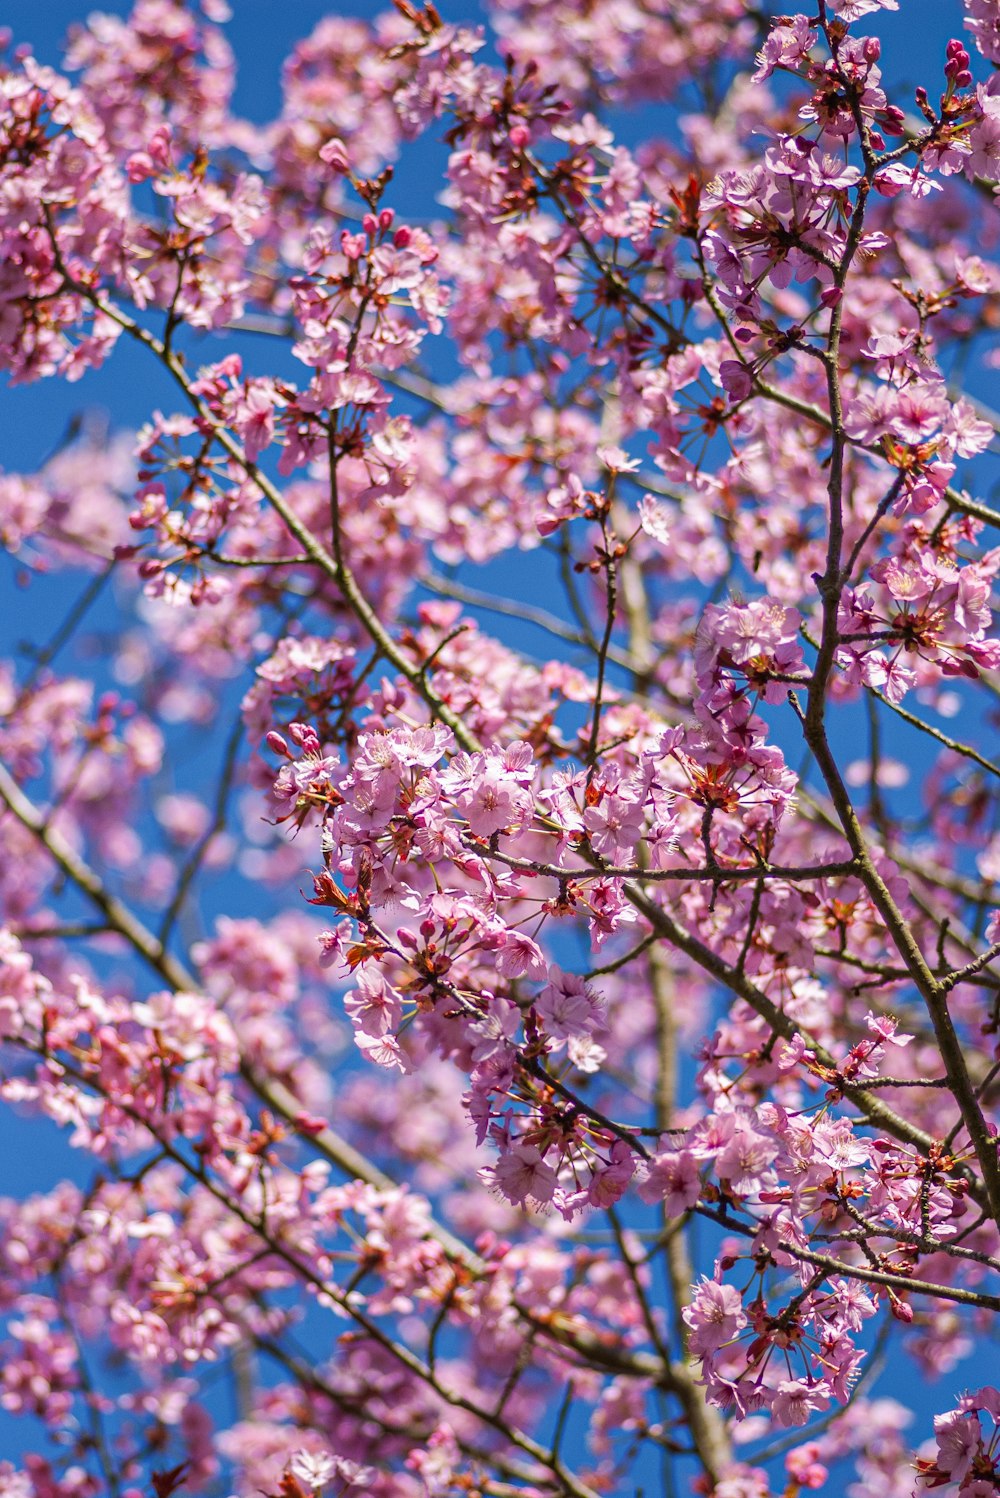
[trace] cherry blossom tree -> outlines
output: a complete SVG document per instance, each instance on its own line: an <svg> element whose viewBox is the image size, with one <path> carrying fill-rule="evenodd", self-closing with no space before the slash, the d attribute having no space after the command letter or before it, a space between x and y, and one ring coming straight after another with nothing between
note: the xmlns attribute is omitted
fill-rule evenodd
<svg viewBox="0 0 1000 1498"><path fill-rule="evenodd" d="M46 1140L60 1128L80 1168L0 1206L0 1408L23 1419L23 1441L0 1470L4 1498L170 1498L171 1493L579 1498L656 1491L750 1498L805 1489L881 1495L1000 1492L1000 1392L968 1357L994 1345L1000 1300L1000 766L994 752L1000 690L991 458L998 419L976 395L997 358L1000 2L959 0L937 75L903 88L875 33L897 0L822 0L802 14L769 14L750 0L493 0L487 32L408 0L366 22L331 14L287 58L280 114L265 125L238 116L223 0L138 0L128 19L97 14L71 31L61 72L11 41L0 65L0 362L11 382L75 381L115 359L142 370L143 427L39 432L37 471L0 474L0 533L14 577L46 602L47 632L0 664L0 1095ZM936 1415L907 1392L933 1382Z"/></svg>

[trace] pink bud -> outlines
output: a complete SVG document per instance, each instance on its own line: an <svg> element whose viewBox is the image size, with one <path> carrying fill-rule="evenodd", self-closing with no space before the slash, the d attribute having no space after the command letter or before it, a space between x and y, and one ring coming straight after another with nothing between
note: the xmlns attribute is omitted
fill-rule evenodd
<svg viewBox="0 0 1000 1498"><path fill-rule="evenodd" d="M274 730L270 730L265 737L265 741L269 748L276 754L290 759L292 756L286 741L281 734Z"/></svg>
<svg viewBox="0 0 1000 1498"><path fill-rule="evenodd" d="M310 725L296 722L289 725L289 734L295 744L301 748L307 753L318 753L320 748L319 738L314 728Z"/></svg>
<svg viewBox="0 0 1000 1498"><path fill-rule="evenodd" d="M746 399L751 394L753 386L752 372L739 360L723 360L720 366L720 378L723 387L734 402Z"/></svg>
<svg viewBox="0 0 1000 1498"><path fill-rule="evenodd" d="M126 173L130 182L135 186L149 179L155 172L155 166L150 156L144 152L137 152L129 156L126 162Z"/></svg>
<svg viewBox="0 0 1000 1498"><path fill-rule="evenodd" d="M349 170L349 159L346 146L339 137L333 137L320 148L319 157L337 173L344 174Z"/></svg>
<svg viewBox="0 0 1000 1498"><path fill-rule="evenodd" d="M148 150L151 158L157 167L162 168L169 166L172 135L170 126L165 124L159 126L153 133L148 143Z"/></svg>

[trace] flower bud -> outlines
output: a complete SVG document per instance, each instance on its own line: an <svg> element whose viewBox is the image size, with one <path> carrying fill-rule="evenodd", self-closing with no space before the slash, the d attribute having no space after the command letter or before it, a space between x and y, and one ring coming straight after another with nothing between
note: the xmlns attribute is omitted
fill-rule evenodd
<svg viewBox="0 0 1000 1498"><path fill-rule="evenodd" d="M322 146L319 151L319 157L338 174L346 174L349 169L349 160L346 146L339 137L333 137Z"/></svg>

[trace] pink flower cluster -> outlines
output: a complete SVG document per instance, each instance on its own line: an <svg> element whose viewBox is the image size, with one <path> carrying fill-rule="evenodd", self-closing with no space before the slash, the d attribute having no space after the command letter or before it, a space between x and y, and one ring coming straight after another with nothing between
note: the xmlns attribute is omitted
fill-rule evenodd
<svg viewBox="0 0 1000 1498"><path fill-rule="evenodd" d="M151 373L139 434L111 437L93 416L39 452L37 473L0 473L0 543L45 632L30 642L11 618L0 679L0 1100L74 1149L69 1174L0 1203L0 1411L24 1419L25 1452L0 1465L0 1492L15 1498L168 1498L184 1490L300 1498L614 1494L647 1486L654 1461L701 1498L766 1498L771 1491L988 1494L1000 1489L997 1390L941 1394L934 1425L862 1381L908 1360L923 1380L960 1378L1000 1313L999 768L991 739L998 685L996 430L983 372L997 362L1000 147L1000 21L995 0L959 0L935 77L904 88L881 28L894 0L827 0L793 15L730 0L491 0L484 31L415 0L369 20L326 16L287 59L274 120L238 118L225 0L137 0L128 17L95 15L71 32L63 74L17 46L0 60L0 363L14 384L77 379L128 349Z"/></svg>

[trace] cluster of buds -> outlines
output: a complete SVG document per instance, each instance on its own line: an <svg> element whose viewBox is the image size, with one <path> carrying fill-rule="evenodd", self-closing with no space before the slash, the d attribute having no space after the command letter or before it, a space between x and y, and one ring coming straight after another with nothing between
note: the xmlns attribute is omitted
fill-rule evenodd
<svg viewBox="0 0 1000 1498"><path fill-rule="evenodd" d="M946 50L947 60L944 71L948 81L946 98L956 90L968 88L972 85L973 79L970 69L970 56L961 40L952 38L948 43Z"/></svg>
<svg viewBox="0 0 1000 1498"><path fill-rule="evenodd" d="M947 44L945 69L946 87L940 98L941 115L952 116L961 110L961 103L954 98L956 94L971 87L973 83L973 76L970 70L970 55L961 39L951 38ZM928 101L927 89L919 86L915 91L916 103L927 120L933 122L935 118L934 112Z"/></svg>

